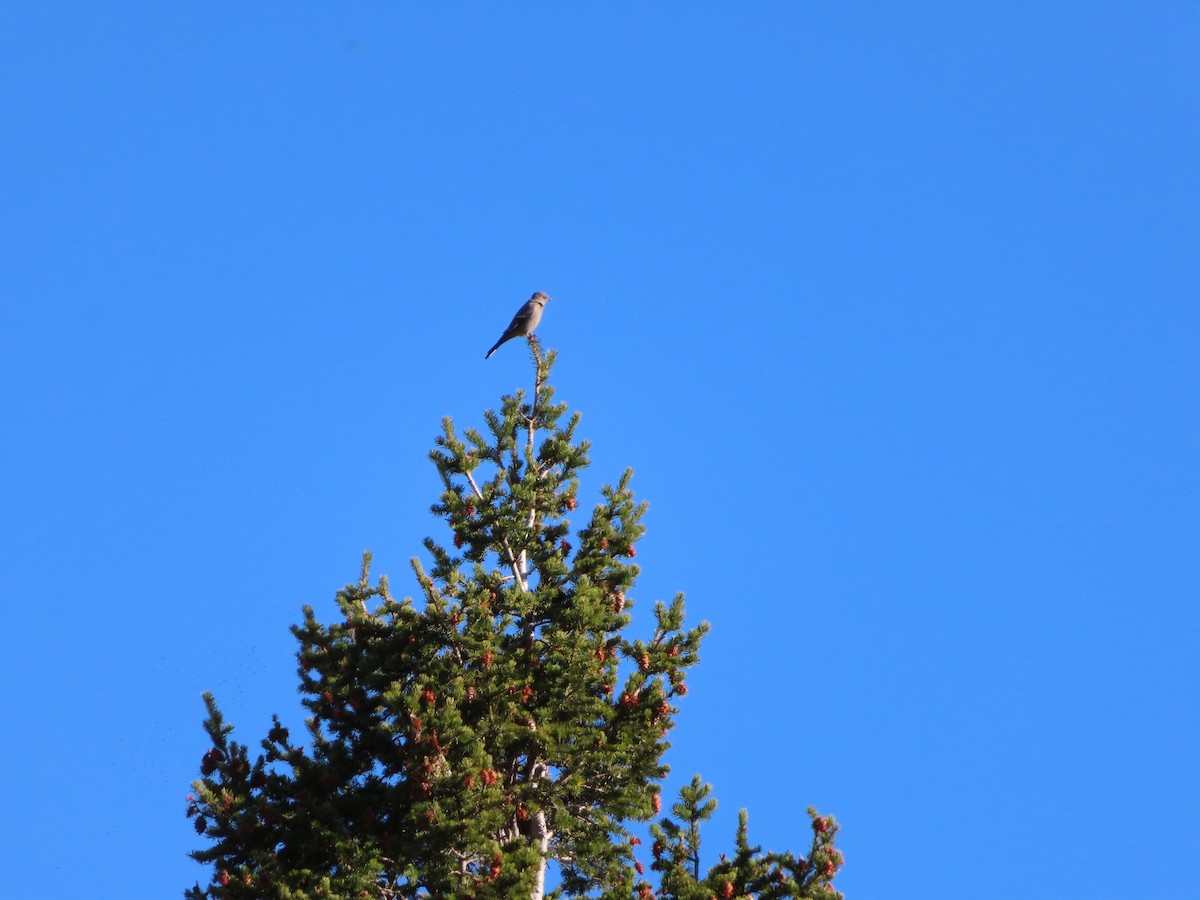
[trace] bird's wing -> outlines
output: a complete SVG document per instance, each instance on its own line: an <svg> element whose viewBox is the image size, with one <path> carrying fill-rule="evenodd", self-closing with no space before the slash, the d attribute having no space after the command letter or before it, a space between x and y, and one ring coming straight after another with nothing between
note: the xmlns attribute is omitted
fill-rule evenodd
<svg viewBox="0 0 1200 900"><path fill-rule="evenodd" d="M527 325L532 318L536 307L532 301L527 301L520 309L514 317L506 332L518 332Z"/></svg>

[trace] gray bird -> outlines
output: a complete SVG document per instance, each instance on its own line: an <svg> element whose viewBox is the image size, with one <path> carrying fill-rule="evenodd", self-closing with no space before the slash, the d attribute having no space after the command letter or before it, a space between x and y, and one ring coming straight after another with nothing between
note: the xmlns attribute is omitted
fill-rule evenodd
<svg viewBox="0 0 1200 900"><path fill-rule="evenodd" d="M526 336L532 333L540 322L545 304L551 299L543 292L535 292L531 297L518 311L500 338L485 355L485 359L489 358L495 350L507 341L515 337Z"/></svg>

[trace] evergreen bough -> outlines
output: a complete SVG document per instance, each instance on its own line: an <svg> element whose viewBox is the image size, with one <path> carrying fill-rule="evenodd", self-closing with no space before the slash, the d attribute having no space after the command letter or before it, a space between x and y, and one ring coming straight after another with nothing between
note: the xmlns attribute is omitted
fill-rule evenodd
<svg viewBox="0 0 1200 900"><path fill-rule="evenodd" d="M569 516L577 509L578 473L588 462L589 442L574 438L581 417L555 402L547 379L555 358L529 338L536 377L531 401L521 390L484 415L486 429L458 433L448 417L431 456L445 487L432 511L450 526L451 548L426 538L431 569L411 560L422 602L394 599L385 576L372 583L368 552L359 579L336 594L341 620L325 625L305 606L303 624L294 627L308 731L298 741L276 717L257 755L235 741L212 696L206 693L208 749L186 812L208 844L190 855L211 868L209 884L186 890L188 900L314 900L318 898L622 898L840 898L830 883L841 863L834 820L809 809L814 837L807 857L764 852L748 844L745 811L741 813L734 854L701 873L699 829L717 805L697 775L666 816L650 825L648 855L631 828L658 816L668 734L708 624L685 629L683 595L655 606L656 627L650 639L626 638L645 503L634 502L627 470L572 536ZM547 869L555 862L558 884L547 894ZM659 886L645 878L647 861Z"/></svg>

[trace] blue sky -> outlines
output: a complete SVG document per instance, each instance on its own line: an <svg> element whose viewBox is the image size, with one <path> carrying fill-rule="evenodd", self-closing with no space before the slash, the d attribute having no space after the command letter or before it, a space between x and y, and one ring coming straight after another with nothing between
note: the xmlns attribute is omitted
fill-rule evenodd
<svg viewBox="0 0 1200 900"><path fill-rule="evenodd" d="M1198 448L1200 200L1196 6L1187 3L293 4L0 4L0 398L0 592L9 623L1 855L11 896L173 897L201 875L183 802L203 751L201 690L213 689L242 740L257 742L275 711L298 720L291 625L306 602L327 614L368 547L399 593L412 593L407 561L440 526L428 513L439 483L426 455L443 414L465 427L530 377L519 343L481 357L531 290L553 297L539 333L560 355L555 384L595 446L587 492L633 467L637 493L650 501L638 611L684 590L691 618L713 624L669 753L674 787L700 771L721 803L706 856L728 848L738 807L750 809L752 839L779 850L806 846L805 805L839 817L847 865L837 884L852 898L1191 897L1200 815Z"/></svg>

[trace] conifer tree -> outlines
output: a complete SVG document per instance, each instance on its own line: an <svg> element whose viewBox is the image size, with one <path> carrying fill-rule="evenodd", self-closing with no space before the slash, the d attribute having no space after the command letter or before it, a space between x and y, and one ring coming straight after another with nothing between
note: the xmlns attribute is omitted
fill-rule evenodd
<svg viewBox="0 0 1200 900"><path fill-rule="evenodd" d="M644 861L636 829L660 814L666 740L708 624L685 627L682 595L656 605L654 634L642 639L627 636L645 504L634 501L628 470L603 495L573 534L570 519L579 506L578 473L588 463L588 442L575 438L580 414L569 415L546 380L556 357L529 338L536 373L533 393L504 396L499 410L484 413L486 429L458 432L448 417L430 455L445 486L433 510L449 527L449 547L427 537L428 567L412 559L420 600L394 598L385 576L373 582L367 553L358 580L337 593L339 620L324 625L309 606L295 632L307 732L295 736L276 718L257 752L236 741L211 695L205 695L210 740L186 812L207 845L191 855L209 868L209 883L184 892L189 900L309 900L313 898L542 898L548 896L622 898L841 897L829 884L842 859L833 845L837 824L809 809L814 835L808 858L762 852L748 843L743 811L733 856L700 871L699 827L716 806L698 775L666 816L649 826L653 842ZM646 877L646 862L659 881L656 889Z"/></svg>

